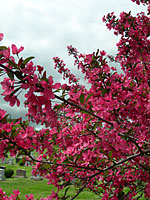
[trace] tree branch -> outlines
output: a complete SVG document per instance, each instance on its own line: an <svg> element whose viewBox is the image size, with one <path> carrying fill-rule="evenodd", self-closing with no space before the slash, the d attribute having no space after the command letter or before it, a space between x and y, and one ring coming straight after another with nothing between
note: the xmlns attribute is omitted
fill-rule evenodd
<svg viewBox="0 0 150 200"><path fill-rule="evenodd" d="M113 123L108 121L109 120L106 120L93 113L82 106L76 104L63 98L58 96L58 95L55 94L55 98L60 99L58 100L62 101L67 104L75 107L82 111L84 111L96 118L112 126L113 126ZM5 66L1 64L0 65L1 67L5 69L9 72L11 72L16 75L17 79L18 77L18 74L11 69L10 69ZM42 85L36 84L38 88L39 87L41 89L45 89L41 86ZM19 73L20 77L19 78L23 78L25 77L21 77L21 73L20 71L20 75Z"/></svg>
<svg viewBox="0 0 150 200"><path fill-rule="evenodd" d="M86 182L78 191L71 199L72 200L76 198L83 190L85 188L89 181L87 180Z"/></svg>
<svg viewBox="0 0 150 200"><path fill-rule="evenodd" d="M146 150L136 154L134 154L118 162L116 162L112 165L103 169L101 169L101 171L89 177L90 178L92 178L98 175L99 175L99 174L114 168L115 167L121 164L126 162L127 161L132 160L139 156L149 153L150 153L150 149L148 149Z"/></svg>
<svg viewBox="0 0 150 200"><path fill-rule="evenodd" d="M60 99L58 100L62 101L67 104L75 107L82 111L84 111L89 114L98 119L112 126L113 126L113 123L108 121L109 120L106 120L93 113L82 106L76 104L70 101L58 96L58 95L55 94L55 98Z"/></svg>

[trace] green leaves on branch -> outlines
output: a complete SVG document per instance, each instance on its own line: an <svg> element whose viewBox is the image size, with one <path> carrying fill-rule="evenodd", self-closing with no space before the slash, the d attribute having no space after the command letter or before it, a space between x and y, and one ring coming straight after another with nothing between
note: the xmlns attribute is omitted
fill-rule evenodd
<svg viewBox="0 0 150 200"><path fill-rule="evenodd" d="M31 56L27 58L23 61L24 66L25 65L30 61L36 57Z"/></svg>
<svg viewBox="0 0 150 200"><path fill-rule="evenodd" d="M18 65L14 62L12 60L8 60L10 61L8 62L10 66L15 67L13 68L18 69Z"/></svg>
<svg viewBox="0 0 150 200"><path fill-rule="evenodd" d="M0 122L5 123L7 122L7 117L8 119L9 114L6 114L5 117L3 117L0 121Z"/></svg>
<svg viewBox="0 0 150 200"><path fill-rule="evenodd" d="M88 95L85 100L85 94L82 93L79 98L81 104L87 103L87 101L91 98L89 97L93 96L93 93Z"/></svg>
<svg viewBox="0 0 150 200"><path fill-rule="evenodd" d="M17 64L11 60L9 60L9 66L14 67L12 68L18 69L16 71L12 71L12 70L7 73L9 77L12 81L14 80L14 76L15 74L17 78L21 80L22 80L23 77L22 76L21 71L20 73L19 68L20 66L22 70L23 69L27 63L33 59L35 57L32 56L27 58L23 61L23 60L21 57L19 61L18 63L19 64Z"/></svg>
<svg viewBox="0 0 150 200"><path fill-rule="evenodd" d="M83 114L92 115L87 111L82 110L81 113Z"/></svg>
<svg viewBox="0 0 150 200"><path fill-rule="evenodd" d="M8 74L8 76L12 82L14 79L14 74L15 73L11 72L6 73Z"/></svg>
<svg viewBox="0 0 150 200"><path fill-rule="evenodd" d="M89 97L93 96L93 92L92 94L89 94L86 98L85 103L87 103L87 101L91 98Z"/></svg>
<svg viewBox="0 0 150 200"><path fill-rule="evenodd" d="M55 104L54 109L58 110L65 106L67 104L63 103L62 104L56 105Z"/></svg>
<svg viewBox="0 0 150 200"><path fill-rule="evenodd" d="M36 57L31 56L29 57L28 57L24 60L23 61L21 57L20 62L22 63L20 65L21 69L24 69L26 64L30 63L28 62L35 58Z"/></svg>
<svg viewBox="0 0 150 200"><path fill-rule="evenodd" d="M82 93L79 98L81 104L84 104L85 95Z"/></svg>
<svg viewBox="0 0 150 200"><path fill-rule="evenodd" d="M47 76L46 78L47 75L45 70L43 73L43 75L41 79L42 80L48 81L47 80Z"/></svg>
<svg viewBox="0 0 150 200"><path fill-rule="evenodd" d="M8 48L5 46L0 46L0 51L6 50Z"/></svg>

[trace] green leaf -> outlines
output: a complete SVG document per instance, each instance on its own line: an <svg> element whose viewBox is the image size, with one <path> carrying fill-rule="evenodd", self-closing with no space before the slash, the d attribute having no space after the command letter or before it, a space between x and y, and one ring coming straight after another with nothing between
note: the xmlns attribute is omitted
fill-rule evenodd
<svg viewBox="0 0 150 200"><path fill-rule="evenodd" d="M18 65L14 62L10 60L9 61L9 65L14 67L17 68L18 68Z"/></svg>
<svg viewBox="0 0 150 200"><path fill-rule="evenodd" d="M44 167L44 169L50 169L51 164L50 166L50 164L45 164Z"/></svg>
<svg viewBox="0 0 150 200"><path fill-rule="evenodd" d="M9 114L6 114L5 117L0 120L0 122L6 123L7 121L7 117L8 119Z"/></svg>
<svg viewBox="0 0 150 200"><path fill-rule="evenodd" d="M86 98L85 103L89 100L92 95L93 97L93 93L91 94L89 94Z"/></svg>
<svg viewBox="0 0 150 200"><path fill-rule="evenodd" d="M54 106L54 109L59 109L63 107L65 107L66 104L64 103L59 105Z"/></svg>
<svg viewBox="0 0 150 200"><path fill-rule="evenodd" d="M73 156L70 155L69 158L69 160L73 161L73 159L74 161Z"/></svg>
<svg viewBox="0 0 150 200"><path fill-rule="evenodd" d="M18 133L14 131L13 131L11 135L11 138L15 138L13 137L17 136Z"/></svg>
<svg viewBox="0 0 150 200"><path fill-rule="evenodd" d="M43 78L47 79L46 78L46 71L44 71L42 79Z"/></svg>
<svg viewBox="0 0 150 200"><path fill-rule="evenodd" d="M83 104L84 103L84 99L85 95L82 93L79 98L81 104Z"/></svg>
<svg viewBox="0 0 150 200"><path fill-rule="evenodd" d="M20 71L16 70L15 72L15 76L20 80L24 79L23 78L22 73Z"/></svg>
<svg viewBox="0 0 150 200"><path fill-rule="evenodd" d="M112 158L112 152L111 150L108 154L109 159L111 160Z"/></svg>
<svg viewBox="0 0 150 200"><path fill-rule="evenodd" d="M12 130L12 131L16 131L17 130L18 131L21 126L22 125L16 124L18 125L13 125Z"/></svg>
<svg viewBox="0 0 150 200"><path fill-rule="evenodd" d="M75 164L76 162L77 161L81 158L81 154L77 154L76 157Z"/></svg>
<svg viewBox="0 0 150 200"><path fill-rule="evenodd" d="M53 164L54 166L57 162L57 159L55 157Z"/></svg>
<svg viewBox="0 0 150 200"><path fill-rule="evenodd" d="M20 65L21 69L23 69L25 68L25 64L23 63L21 63L21 67Z"/></svg>
<svg viewBox="0 0 150 200"><path fill-rule="evenodd" d="M57 89L53 92L55 93L56 92L60 92L61 90L61 88Z"/></svg>
<svg viewBox="0 0 150 200"><path fill-rule="evenodd" d="M35 58L36 57L31 56L31 57L26 58L23 62L25 65L31 60Z"/></svg>
<svg viewBox="0 0 150 200"><path fill-rule="evenodd" d="M8 48L5 46L0 46L0 52L2 50L6 50Z"/></svg>
<svg viewBox="0 0 150 200"><path fill-rule="evenodd" d="M9 79L10 78L13 82L14 78L14 73L12 72L8 72Z"/></svg>
<svg viewBox="0 0 150 200"><path fill-rule="evenodd" d="M85 111L81 111L81 113L89 115L91 115L91 114Z"/></svg>
<svg viewBox="0 0 150 200"><path fill-rule="evenodd" d="M51 154L50 159L50 161L54 161L53 155L54 157L55 153L54 150ZM56 159L56 161L57 161L57 160Z"/></svg>
<svg viewBox="0 0 150 200"><path fill-rule="evenodd" d="M10 96L13 96L16 92L20 90L20 87L17 88L11 92Z"/></svg>
<svg viewBox="0 0 150 200"><path fill-rule="evenodd" d="M108 156L107 152L102 149L100 149L100 152L107 156Z"/></svg>
<svg viewBox="0 0 150 200"><path fill-rule="evenodd" d="M92 130L96 130L97 126L98 128L99 122L96 122L92 128L94 129Z"/></svg>

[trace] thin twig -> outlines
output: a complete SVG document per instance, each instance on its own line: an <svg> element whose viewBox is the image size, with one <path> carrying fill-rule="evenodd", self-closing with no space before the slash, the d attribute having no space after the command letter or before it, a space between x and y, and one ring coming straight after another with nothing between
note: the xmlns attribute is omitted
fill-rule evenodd
<svg viewBox="0 0 150 200"><path fill-rule="evenodd" d="M136 140L136 138L129 136L131 135L123 134L119 133L118 135L126 137L133 143L135 144L135 145L141 153L143 152L141 148L135 140ZM137 139L137 141L138 141L138 140Z"/></svg>

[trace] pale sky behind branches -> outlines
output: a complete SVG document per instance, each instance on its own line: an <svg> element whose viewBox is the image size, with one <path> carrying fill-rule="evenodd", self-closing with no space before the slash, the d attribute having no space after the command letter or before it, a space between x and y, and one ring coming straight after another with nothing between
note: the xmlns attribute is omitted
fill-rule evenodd
<svg viewBox="0 0 150 200"><path fill-rule="evenodd" d="M116 50L116 44L119 38L113 35L113 31L108 30L102 20L103 15L105 15L110 12L115 12L117 16L123 11L129 12L131 9L133 16L142 11L146 13L146 9L143 5L139 6L129 0L82 0L7 0L3 1L1 0L0 23L1 28L0 32L4 34L4 39L1 45L11 46L11 44L15 44L19 47L24 46L24 50L21 54L22 57L35 56L34 63L44 66L48 73L48 74L52 74L56 82L64 81L54 70L53 57L57 56L63 59L69 69L70 69L80 77L79 72L74 68L73 61L68 55L66 46L71 45L77 48L80 53L91 53L96 51L97 49L104 50L110 54L115 54ZM10 108L8 103L3 101L0 97L1 108L8 111L12 117L17 117L24 116L26 111L23 107L19 108L16 107ZM1 92L2 94L2 89L0 87Z"/></svg>

